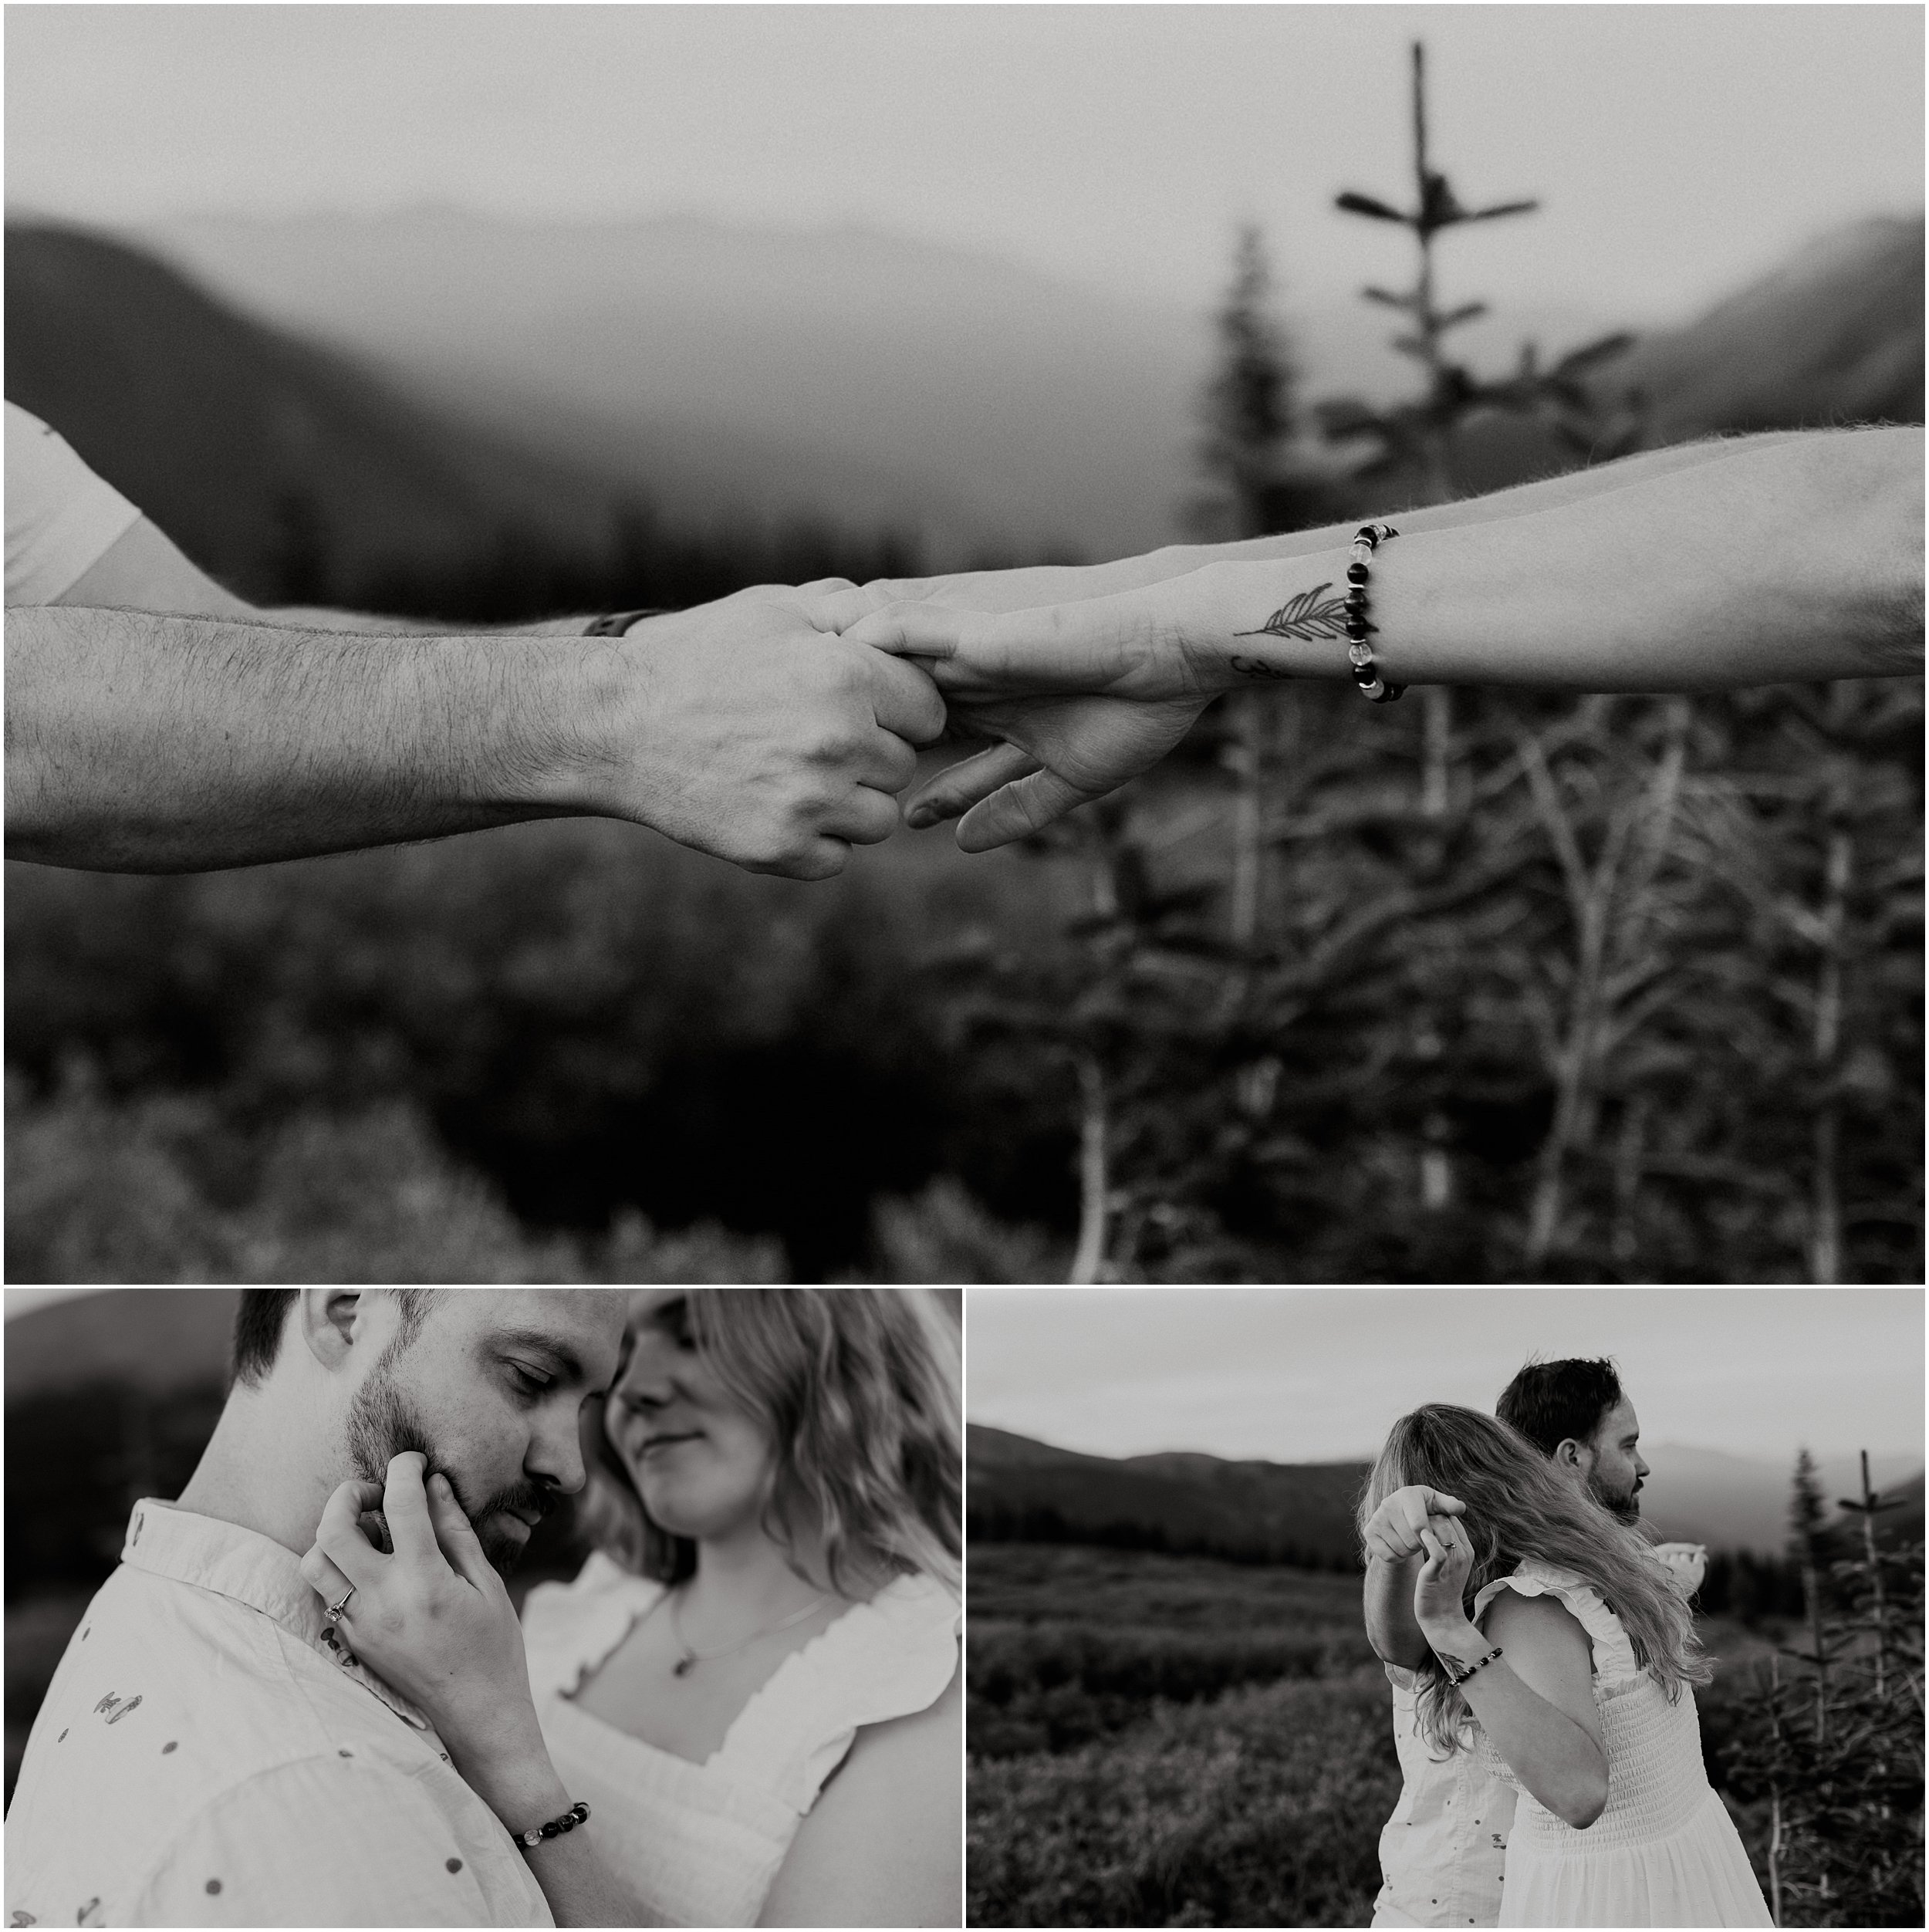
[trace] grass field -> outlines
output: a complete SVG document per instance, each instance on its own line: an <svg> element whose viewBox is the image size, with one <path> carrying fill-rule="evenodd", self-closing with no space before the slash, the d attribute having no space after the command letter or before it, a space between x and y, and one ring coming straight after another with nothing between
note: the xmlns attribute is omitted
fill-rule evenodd
<svg viewBox="0 0 1929 1932"><path fill-rule="evenodd" d="M975 1543L970 1548L968 1582L968 1923L975 1926L1366 1926L1380 1882L1377 1840L1400 1791L1387 1684L1363 1636L1356 1576L1089 1547ZM1711 1774L1718 1785L1731 1685L1775 1639L1716 1619L1703 1627L1718 1680L1700 1697ZM1758 1858L1758 1821L1742 1812L1737 1821Z"/></svg>

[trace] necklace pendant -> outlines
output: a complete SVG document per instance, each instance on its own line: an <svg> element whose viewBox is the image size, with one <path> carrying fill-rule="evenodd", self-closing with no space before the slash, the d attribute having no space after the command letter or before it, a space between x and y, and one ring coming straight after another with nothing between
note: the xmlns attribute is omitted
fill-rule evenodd
<svg viewBox="0 0 1929 1932"><path fill-rule="evenodd" d="M697 1660L694 1655L687 1654L677 1660L673 1667L673 1674L680 1677L686 1675Z"/></svg>

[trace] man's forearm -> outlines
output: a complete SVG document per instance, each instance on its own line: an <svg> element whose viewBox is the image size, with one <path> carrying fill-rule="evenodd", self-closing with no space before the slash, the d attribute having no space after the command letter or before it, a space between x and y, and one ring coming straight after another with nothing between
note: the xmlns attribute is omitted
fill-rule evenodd
<svg viewBox="0 0 1929 1932"><path fill-rule="evenodd" d="M211 869L433 837L527 819L596 810L586 774L593 766L587 721L597 717L615 663L598 640L541 646L511 636L353 637L231 621L56 606L9 611L6 626L6 788L8 856L98 870L167 871Z"/></svg>
<svg viewBox="0 0 1929 1932"><path fill-rule="evenodd" d="M569 615L518 624L488 627L393 616L323 606L247 606L241 613L262 623L308 630L394 635L478 635L510 637L581 637L592 619L585 615Z"/></svg>
<svg viewBox="0 0 1929 1932"><path fill-rule="evenodd" d="M1401 1562L1393 1562L1377 1555L1369 1559L1364 1588L1364 1615L1367 1633L1374 1652L1385 1661L1411 1670L1424 1665L1431 1653L1412 1610L1417 1569L1427 1560L1424 1550Z"/></svg>
<svg viewBox="0 0 1929 1932"><path fill-rule="evenodd" d="M1167 581L1213 563L1293 560L1344 545L1358 525L1357 521L1218 545L1172 545L1141 556L1091 566L1052 566L961 573L919 579L888 580L868 586L880 600L932 600L956 607L1003 611L1098 597ZM1455 529L1578 503L1612 491L1790 440L1806 432L1788 431L1707 441L1637 454L1613 462L1477 497L1397 513L1398 526L1404 534Z"/></svg>

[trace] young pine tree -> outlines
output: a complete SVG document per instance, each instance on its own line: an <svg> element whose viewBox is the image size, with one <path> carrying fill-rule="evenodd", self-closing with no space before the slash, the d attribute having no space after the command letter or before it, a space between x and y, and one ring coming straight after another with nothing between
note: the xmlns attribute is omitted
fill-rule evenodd
<svg viewBox="0 0 1929 1932"><path fill-rule="evenodd" d="M1297 377L1287 336L1272 311L1272 277L1260 230L1249 223L1239 231L1231 282L1215 319L1218 361L1201 393L1198 460L1211 491L1192 506L1192 520L1200 535L1219 540L1241 540L1301 528L1319 519L1326 507L1326 491L1295 460ZM1250 952L1261 938L1266 882L1267 808L1281 740L1293 732L1292 694L1253 691L1228 699L1222 757L1235 784L1228 935L1236 952ZM1231 988L1236 994L1242 977L1235 968Z"/></svg>

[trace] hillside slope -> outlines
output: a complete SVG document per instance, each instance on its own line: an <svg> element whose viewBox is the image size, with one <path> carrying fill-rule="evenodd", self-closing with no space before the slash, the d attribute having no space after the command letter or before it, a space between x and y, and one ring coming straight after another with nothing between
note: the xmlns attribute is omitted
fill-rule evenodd
<svg viewBox="0 0 1929 1932"><path fill-rule="evenodd" d="M1640 342L1608 380L1614 385L1636 383L1650 398L1654 440L1668 443L1708 433L1824 426L1861 421L1921 422L1924 401L1924 228L1920 218L1877 218L1823 235L1777 269L1713 307L1686 328L1654 334Z"/></svg>
<svg viewBox="0 0 1929 1932"><path fill-rule="evenodd" d="M113 1289L59 1301L10 1317L5 1328L5 1387L8 1403L96 1382L123 1382L154 1396L225 1384L239 1290L223 1288L185 1290Z"/></svg>
<svg viewBox="0 0 1929 1932"><path fill-rule="evenodd" d="M974 1424L967 1430L967 1500L969 1533L992 1540L1012 1539L1122 1543L1258 1560L1346 1568L1353 1562L1353 1507L1367 1468L1362 1464L1282 1465L1182 1454L1111 1459L1065 1451Z"/></svg>
<svg viewBox="0 0 1929 1932"><path fill-rule="evenodd" d="M614 494L605 484L440 414L355 363L235 312L150 255L76 229L10 224L5 235L5 393L52 424L91 465L137 504L209 572L256 600L324 601L394 562L462 553L498 527L514 526L569 545L606 542Z"/></svg>

